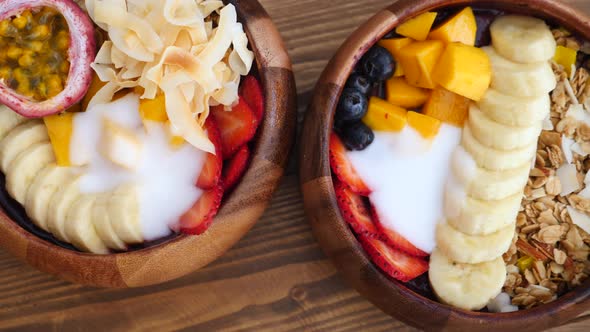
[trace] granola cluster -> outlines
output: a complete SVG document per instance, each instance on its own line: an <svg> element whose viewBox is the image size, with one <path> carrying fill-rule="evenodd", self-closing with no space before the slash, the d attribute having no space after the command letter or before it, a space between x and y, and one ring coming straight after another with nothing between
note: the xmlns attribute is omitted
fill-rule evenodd
<svg viewBox="0 0 590 332"><path fill-rule="evenodd" d="M535 163L525 189L525 194L517 220L516 234L510 249L504 256L508 273L503 292L508 293L512 299L512 304L524 308L529 308L552 301L564 293L581 284L590 274L590 235L587 231L590 227L590 177L586 175L590 169L590 73L582 66L568 70L553 62L553 69L558 81L556 89L551 94L552 105L550 118L545 121L538 145ZM580 50L583 46L578 40L562 29L556 29L553 33L558 45Z"/></svg>

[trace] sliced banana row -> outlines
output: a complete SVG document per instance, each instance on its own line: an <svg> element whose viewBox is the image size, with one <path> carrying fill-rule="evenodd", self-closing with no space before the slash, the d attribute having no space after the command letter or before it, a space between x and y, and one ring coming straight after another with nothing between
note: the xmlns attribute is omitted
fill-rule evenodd
<svg viewBox="0 0 590 332"><path fill-rule="evenodd" d="M464 309L475 310L483 308L489 301L500 293L506 277L506 268L501 256L510 248L514 234L515 222L530 169L531 161L534 157L543 121L550 113L550 103L549 92L555 88L556 80L548 60L555 54L556 44L550 31L544 21L529 17L509 15L498 18L491 26L492 46L483 48L490 58L493 73L491 87L481 101L470 107L468 120L464 127L461 144L454 153L451 160L451 175L445 190L444 201L445 220L438 224L436 231L436 247L430 258L429 278L433 289L441 301Z"/></svg>
<svg viewBox="0 0 590 332"><path fill-rule="evenodd" d="M10 195L25 208L27 214L36 225L61 240L72 244L80 250L100 254L109 253L110 249L119 250L126 250L127 244L144 242L139 222L138 195L136 185L123 185L112 193L94 194L84 194L80 192L79 185L81 174L69 167L60 167L55 164L55 156L43 121L26 119L0 104L0 167L6 176L6 188Z"/></svg>

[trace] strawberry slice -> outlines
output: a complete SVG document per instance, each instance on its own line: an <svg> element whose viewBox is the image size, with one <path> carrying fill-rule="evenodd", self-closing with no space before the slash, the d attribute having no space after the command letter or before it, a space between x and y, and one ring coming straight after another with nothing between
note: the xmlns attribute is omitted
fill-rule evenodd
<svg viewBox="0 0 590 332"><path fill-rule="evenodd" d="M234 188L242 177L245 172L247 168L250 156L250 151L247 145L243 145L236 153L227 163L223 170L223 177L224 191L227 192Z"/></svg>
<svg viewBox="0 0 590 332"><path fill-rule="evenodd" d="M364 201L363 197L355 193L343 183L335 179L334 183L334 187L337 199L338 205L345 221L349 224L355 233L359 235L363 235L369 237L379 237L379 232L372 220L366 203Z"/></svg>
<svg viewBox="0 0 590 332"><path fill-rule="evenodd" d="M363 236L359 236L359 240L362 246L373 262L376 265L387 274L392 277L403 282L407 282L419 276L428 271L429 264L425 259L409 255L403 251L394 249L390 247L384 242L378 239Z"/></svg>
<svg viewBox="0 0 590 332"><path fill-rule="evenodd" d="M249 75L243 79L241 84L240 89L239 95L243 97L245 101L250 107L256 116L259 122L262 121L264 114L264 102L263 91L261 86L258 80L253 76Z"/></svg>
<svg viewBox="0 0 590 332"><path fill-rule="evenodd" d="M429 254L415 247L411 242L406 239L401 235L392 229L386 227L381 223L377 213L374 207L375 206L371 206L371 213L372 219L380 233L380 237L385 243L391 247L402 251L410 255L421 257L425 257Z"/></svg>
<svg viewBox="0 0 590 332"><path fill-rule="evenodd" d="M218 184L221 174L223 164L221 142L219 130L213 117L208 117L205 123L204 127L207 132L209 138L215 147L216 154L208 153L204 164L196 185L203 190L208 190L213 188Z"/></svg>
<svg viewBox="0 0 590 332"><path fill-rule="evenodd" d="M252 139L256 132L259 122L253 112L241 96L238 103L231 110L226 112L223 105L212 107L211 112L217 123L220 131L221 143L223 154L223 160L228 159L234 155L237 150Z"/></svg>
<svg viewBox="0 0 590 332"><path fill-rule="evenodd" d="M218 184L213 188L204 192L191 208L181 216L179 221L180 231L187 234L202 234L208 229L212 222L214 217L217 213L223 196L223 188L222 184Z"/></svg>
<svg viewBox="0 0 590 332"><path fill-rule="evenodd" d="M357 173L348 159L346 153L346 148L336 133L332 132L330 138L330 143L329 147L330 155L330 164L333 171L336 175L338 179L350 187L352 191L363 196L367 196L371 193L371 189L366 185Z"/></svg>

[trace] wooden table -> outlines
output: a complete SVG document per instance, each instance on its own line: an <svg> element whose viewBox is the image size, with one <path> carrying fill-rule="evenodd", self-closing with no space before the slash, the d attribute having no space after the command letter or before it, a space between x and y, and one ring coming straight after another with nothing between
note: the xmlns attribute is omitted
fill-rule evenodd
<svg viewBox="0 0 590 332"><path fill-rule="evenodd" d="M118 290L90 288L71 284L41 273L21 263L0 249L0 329L25 331L34 330L83 330L112 331L147 330L151 331L174 330L232 331L236 330L311 331L383 331L387 330L414 331L409 327L384 314L344 283L332 264L325 257L316 243L304 216L295 168L295 159L266 213L253 229L231 250L210 266L183 278L160 285L137 289ZM319 0L260 0L274 20L284 38L293 61L299 93L299 112L304 112L319 74L337 48L353 29L379 9L389 4L392 0L359 0L353 1ZM590 327L590 312L558 330L561 331L588 331ZM590 0L567 0L580 8L590 13Z"/></svg>

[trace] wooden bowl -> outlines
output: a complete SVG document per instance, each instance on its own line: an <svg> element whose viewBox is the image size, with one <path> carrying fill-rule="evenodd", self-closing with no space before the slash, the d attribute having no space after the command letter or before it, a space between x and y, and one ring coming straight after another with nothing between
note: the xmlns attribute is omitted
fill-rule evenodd
<svg viewBox="0 0 590 332"><path fill-rule="evenodd" d="M208 231L198 236L180 235L162 243L135 251L106 255L97 255L78 252L51 243L25 230L7 215L19 210L21 206L9 206L6 211L0 211L0 245L19 258L40 270L73 282L100 287L136 287L159 283L185 275L215 260L239 240L254 224L264 211L283 174L294 139L296 120L296 91L290 60L279 33L263 7L255 0L230 0L236 7L239 19L244 26L256 58L258 73L262 83L266 99L266 112L256 140L251 163L241 182L229 196L225 197L221 208Z"/></svg>
<svg viewBox="0 0 590 332"><path fill-rule="evenodd" d="M423 12L440 9L444 7L472 5L487 8L493 8L537 16L556 22L590 40L590 20L574 9L554 0L421 0L400 0L379 12L358 28L344 43L329 63L319 80L305 120L301 138L300 165L301 187L306 212L315 236L326 254L331 258L346 280L363 295L385 312L411 325L428 330L451 330L474 331L498 330L537 331L563 324L590 309L590 280L553 302L531 309L501 314L466 311L439 303L412 290L410 286L390 279L372 264L341 215L337 204L332 180L328 153L329 149L329 135L337 102L345 82L357 62L370 47L400 23Z"/></svg>

